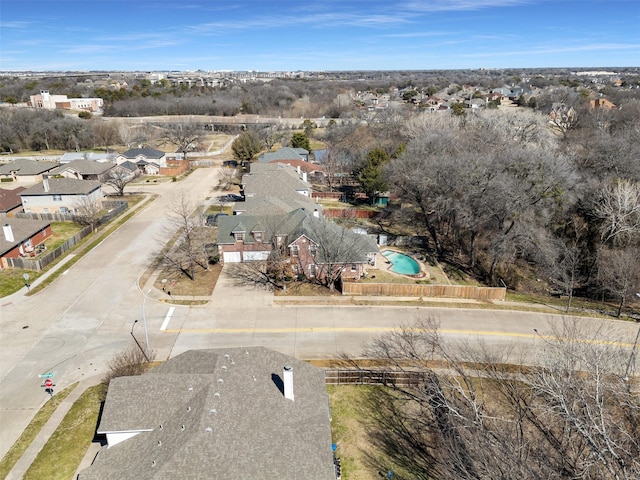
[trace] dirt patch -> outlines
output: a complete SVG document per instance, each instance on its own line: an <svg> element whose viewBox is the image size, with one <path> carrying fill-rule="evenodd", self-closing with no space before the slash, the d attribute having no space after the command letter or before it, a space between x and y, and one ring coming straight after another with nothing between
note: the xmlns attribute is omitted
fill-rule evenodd
<svg viewBox="0 0 640 480"><path fill-rule="evenodd" d="M217 281L222 270L221 264L210 265L209 270L199 269L196 272L194 281L187 277L168 270L164 270L160 272L154 284L155 288L162 290L174 296L210 296L214 289Z"/></svg>

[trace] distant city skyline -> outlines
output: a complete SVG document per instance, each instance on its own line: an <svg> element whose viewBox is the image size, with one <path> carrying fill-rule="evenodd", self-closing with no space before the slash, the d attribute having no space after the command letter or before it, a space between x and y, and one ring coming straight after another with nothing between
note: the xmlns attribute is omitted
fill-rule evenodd
<svg viewBox="0 0 640 480"><path fill-rule="evenodd" d="M605 67L640 67L640 2L636 0L342 0L236 0L223 2L216 0L100 0L64 1L0 0L0 71L64 71L101 70L167 71L176 70L294 71L351 70L417 70L482 68Z"/></svg>

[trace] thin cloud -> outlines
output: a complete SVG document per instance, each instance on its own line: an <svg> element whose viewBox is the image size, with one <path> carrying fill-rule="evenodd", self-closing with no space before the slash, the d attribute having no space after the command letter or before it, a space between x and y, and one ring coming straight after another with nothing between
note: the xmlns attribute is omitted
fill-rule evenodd
<svg viewBox="0 0 640 480"><path fill-rule="evenodd" d="M193 33L220 34L230 31L263 29L282 28L291 28L304 26L318 28L334 28L342 26L363 27L371 27L398 26L412 23L406 14L399 13L386 15L356 14L342 13L315 13L307 15L285 15L256 17L236 21L222 20L184 27Z"/></svg>
<svg viewBox="0 0 640 480"><path fill-rule="evenodd" d="M494 8L511 7L533 3L532 0L431 0L433 1L423 2L414 1L406 3L403 7L416 12L432 12L455 11L468 11L479 10L487 8Z"/></svg>
<svg viewBox="0 0 640 480"><path fill-rule="evenodd" d="M0 21L0 28L13 29L26 29L31 27L35 24L33 22L23 21Z"/></svg>

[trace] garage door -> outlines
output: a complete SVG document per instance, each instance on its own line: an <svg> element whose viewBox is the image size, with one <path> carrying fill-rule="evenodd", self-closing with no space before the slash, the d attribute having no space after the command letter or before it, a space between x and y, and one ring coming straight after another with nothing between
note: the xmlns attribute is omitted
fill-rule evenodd
<svg viewBox="0 0 640 480"><path fill-rule="evenodd" d="M240 252L223 252L223 262L226 263L237 263L241 262L241 256Z"/></svg>
<svg viewBox="0 0 640 480"><path fill-rule="evenodd" d="M270 252L266 251L261 251L263 252L257 251L259 252L244 252L244 260L247 261L260 261L267 260Z"/></svg>

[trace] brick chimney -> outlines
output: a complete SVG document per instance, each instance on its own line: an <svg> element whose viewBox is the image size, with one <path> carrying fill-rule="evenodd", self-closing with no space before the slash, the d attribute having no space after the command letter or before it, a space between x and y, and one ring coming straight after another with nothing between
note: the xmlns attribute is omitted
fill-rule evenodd
<svg viewBox="0 0 640 480"><path fill-rule="evenodd" d="M283 372L284 394L285 398L289 400L294 401L293 385L293 371L292 366L288 365L284 365Z"/></svg>
<svg viewBox="0 0 640 480"><path fill-rule="evenodd" d="M3 227L3 231L5 239L8 242L14 242L15 240L12 230L12 229L11 225L7 224L6 223Z"/></svg>

